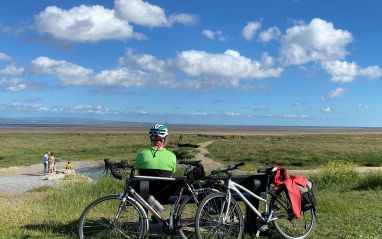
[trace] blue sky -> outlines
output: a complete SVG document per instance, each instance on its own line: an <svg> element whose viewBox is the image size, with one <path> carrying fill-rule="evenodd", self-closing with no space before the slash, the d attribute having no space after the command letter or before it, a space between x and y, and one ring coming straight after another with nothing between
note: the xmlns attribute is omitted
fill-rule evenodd
<svg viewBox="0 0 382 239"><path fill-rule="evenodd" d="M214 0L180 1L170 0L153 1L129 0L88 1L68 0L62 1L52 0L42 1L17 0L0 2L0 117L71 117L105 119L129 121L205 124L274 125L307 126L382 126L382 62L381 58L382 26L382 1L366 0L333 1L329 0L314 1L294 0L248 0L234 1Z"/></svg>

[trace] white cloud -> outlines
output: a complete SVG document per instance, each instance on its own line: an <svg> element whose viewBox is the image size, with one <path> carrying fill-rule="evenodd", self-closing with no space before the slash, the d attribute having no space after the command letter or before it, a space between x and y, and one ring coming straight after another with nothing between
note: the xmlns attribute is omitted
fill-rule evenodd
<svg viewBox="0 0 382 239"><path fill-rule="evenodd" d="M31 68L33 72L43 74L49 74L57 76L65 85L81 85L88 84L93 72L92 70L75 64L62 60L61 61L48 58L49 57L39 57L31 61Z"/></svg>
<svg viewBox="0 0 382 239"><path fill-rule="evenodd" d="M330 106L325 107L321 108L321 111L326 113L330 113L334 111L333 110Z"/></svg>
<svg viewBox="0 0 382 239"><path fill-rule="evenodd" d="M12 57L4 53L0 52L0 61L11 61L12 59Z"/></svg>
<svg viewBox="0 0 382 239"><path fill-rule="evenodd" d="M278 27L272 27L268 29L259 33L259 37L260 41L265 42L272 41L270 40L278 39L280 37L281 33Z"/></svg>
<svg viewBox="0 0 382 239"><path fill-rule="evenodd" d="M192 14L181 13L179 14L174 14L170 15L168 19L169 25L174 25L172 24L179 23L185 25L193 25L197 24L198 20L197 16L196 16Z"/></svg>
<svg viewBox="0 0 382 239"><path fill-rule="evenodd" d="M258 79L270 77L278 77L282 72L283 68L272 68L271 66L265 67L260 62L241 56L239 52L230 49L221 54L214 54L203 51L189 50L191 51L184 51L178 54L176 61L178 66L183 72L192 77L213 78L218 78L229 79L234 82L234 81L242 79L251 79L255 78Z"/></svg>
<svg viewBox="0 0 382 239"><path fill-rule="evenodd" d="M115 17L114 10L106 9L102 6L97 5L93 6L89 6L81 5L81 6L66 10L61 9L55 6L50 6L35 16L35 23L37 30L41 33L47 33L56 38L70 41L87 42L87 41L92 42L108 39L121 39L138 38L143 37L139 34L134 33L133 28L129 23Z"/></svg>
<svg viewBox="0 0 382 239"><path fill-rule="evenodd" d="M2 88L8 91L22 91L27 90L28 86L27 85L22 78L12 77L10 78L0 78L0 89Z"/></svg>
<svg viewBox="0 0 382 239"><path fill-rule="evenodd" d="M320 61L344 59L347 54L346 47L353 39L351 33L347 31L339 29L335 29L332 23L326 21L315 17L308 25L304 24L298 25L287 29L286 33L282 38L282 46L281 53L283 57L285 57L287 64L304 64L310 61Z"/></svg>
<svg viewBox="0 0 382 239"><path fill-rule="evenodd" d="M132 23L143 26L152 27L163 27L170 26L175 23L179 23L187 25L194 24L197 22L197 18L193 15L184 13L178 14L174 14L166 18L165 10L160 7L141 0L115 0L115 7L116 15L120 18Z"/></svg>
<svg viewBox="0 0 382 239"><path fill-rule="evenodd" d="M228 50L222 54L214 54L202 51L191 50L178 53L177 57L166 59L160 59L148 54L134 54L131 50L127 50L126 56L120 59L120 68L133 69L140 72L137 82L143 82L178 88L204 89L224 86L227 87L236 87L240 88L240 80L260 79L270 77L277 77L282 73L283 69L279 68L273 66L273 59L265 53L262 57L260 62L241 56L239 52L232 50ZM180 72L185 76L178 76Z"/></svg>
<svg viewBox="0 0 382 239"><path fill-rule="evenodd" d="M322 65L323 69L327 71L331 76L331 80L334 82L345 83L352 82L357 77L376 78L382 76L382 69L377 66L372 66L365 68L361 68L354 62L349 62L336 60L334 61L323 62Z"/></svg>
<svg viewBox="0 0 382 239"><path fill-rule="evenodd" d="M334 90L332 90L328 93L328 97L331 98L337 98L343 96L348 90L344 88L338 88Z"/></svg>
<svg viewBox="0 0 382 239"><path fill-rule="evenodd" d="M94 79L93 84L108 86L114 86L135 87L139 87L143 86L147 84L149 79L148 80L147 74L141 71L135 70L136 71L129 70L125 68L118 68L120 69L106 70L105 70L94 76Z"/></svg>
<svg viewBox="0 0 382 239"><path fill-rule="evenodd" d="M227 39L226 35L225 37L222 31L214 31L206 29L202 31L202 34L208 38L208 39L215 40L215 39L221 41L226 41Z"/></svg>
<svg viewBox="0 0 382 239"><path fill-rule="evenodd" d="M256 33L261 27L261 23L257 22L248 22L244 28L243 27L242 33L243 37L248 41L253 39Z"/></svg>
<svg viewBox="0 0 382 239"><path fill-rule="evenodd" d="M9 65L8 65L3 69L0 70L0 75L9 77L13 77L22 76L24 74L25 70L23 67L16 67L15 65L11 64Z"/></svg>
<svg viewBox="0 0 382 239"><path fill-rule="evenodd" d="M117 16L120 18L138 25L153 27L165 26L169 24L165 14L164 10L158 6L150 4L141 0L115 0L115 8Z"/></svg>

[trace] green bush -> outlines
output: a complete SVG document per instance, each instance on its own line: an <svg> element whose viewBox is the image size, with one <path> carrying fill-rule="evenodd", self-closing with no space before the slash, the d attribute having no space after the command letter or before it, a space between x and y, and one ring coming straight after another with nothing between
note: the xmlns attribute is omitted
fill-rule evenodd
<svg viewBox="0 0 382 239"><path fill-rule="evenodd" d="M335 188L346 189L350 188L357 183L359 179L359 175L354 171L357 165L351 162L341 161L332 161L327 163L320 166L320 174L314 175L313 174L312 179L318 187L320 189Z"/></svg>

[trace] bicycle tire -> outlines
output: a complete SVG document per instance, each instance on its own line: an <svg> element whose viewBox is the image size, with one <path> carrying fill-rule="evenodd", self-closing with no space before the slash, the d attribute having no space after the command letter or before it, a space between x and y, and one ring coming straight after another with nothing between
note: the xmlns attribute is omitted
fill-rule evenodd
<svg viewBox="0 0 382 239"><path fill-rule="evenodd" d="M128 197L122 210L117 220L113 221L116 216L120 205L122 201L119 195L108 195L99 198L90 203L84 210L80 217L79 224L79 238L82 239L105 238L109 239L113 238L145 238L148 232L148 222L147 215L140 204L138 204L135 200Z"/></svg>
<svg viewBox="0 0 382 239"><path fill-rule="evenodd" d="M217 189L209 188L202 188L194 191L195 196L196 194L197 202L191 195L184 200L183 200L176 213L177 226L179 227L178 232L182 239L186 239L195 238L195 214L197 207L204 198L209 194L219 192Z"/></svg>
<svg viewBox="0 0 382 239"><path fill-rule="evenodd" d="M271 199L270 206L270 211L273 211L273 216L277 218L276 220L272 221L273 224L280 235L287 239L303 239L308 237L311 233L314 227L316 220L314 208L304 212L303 211L300 219L296 219L293 213L291 204L288 195L288 193L284 187L280 187L282 188L277 189Z"/></svg>
<svg viewBox="0 0 382 239"><path fill-rule="evenodd" d="M226 193L214 193L205 197L198 207L195 217L195 232L196 238L201 239L216 238L235 239L239 239L243 236L244 226L244 222L241 210L239 206L231 196L229 209L227 214L224 213L227 212L227 206L228 202Z"/></svg>

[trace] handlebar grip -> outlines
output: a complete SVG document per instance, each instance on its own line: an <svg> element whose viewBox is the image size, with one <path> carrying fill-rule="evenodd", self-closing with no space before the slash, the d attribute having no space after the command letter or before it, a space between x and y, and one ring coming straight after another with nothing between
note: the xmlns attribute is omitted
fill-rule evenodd
<svg viewBox="0 0 382 239"><path fill-rule="evenodd" d="M235 165L236 168L244 165L246 163L243 162L241 162Z"/></svg>

